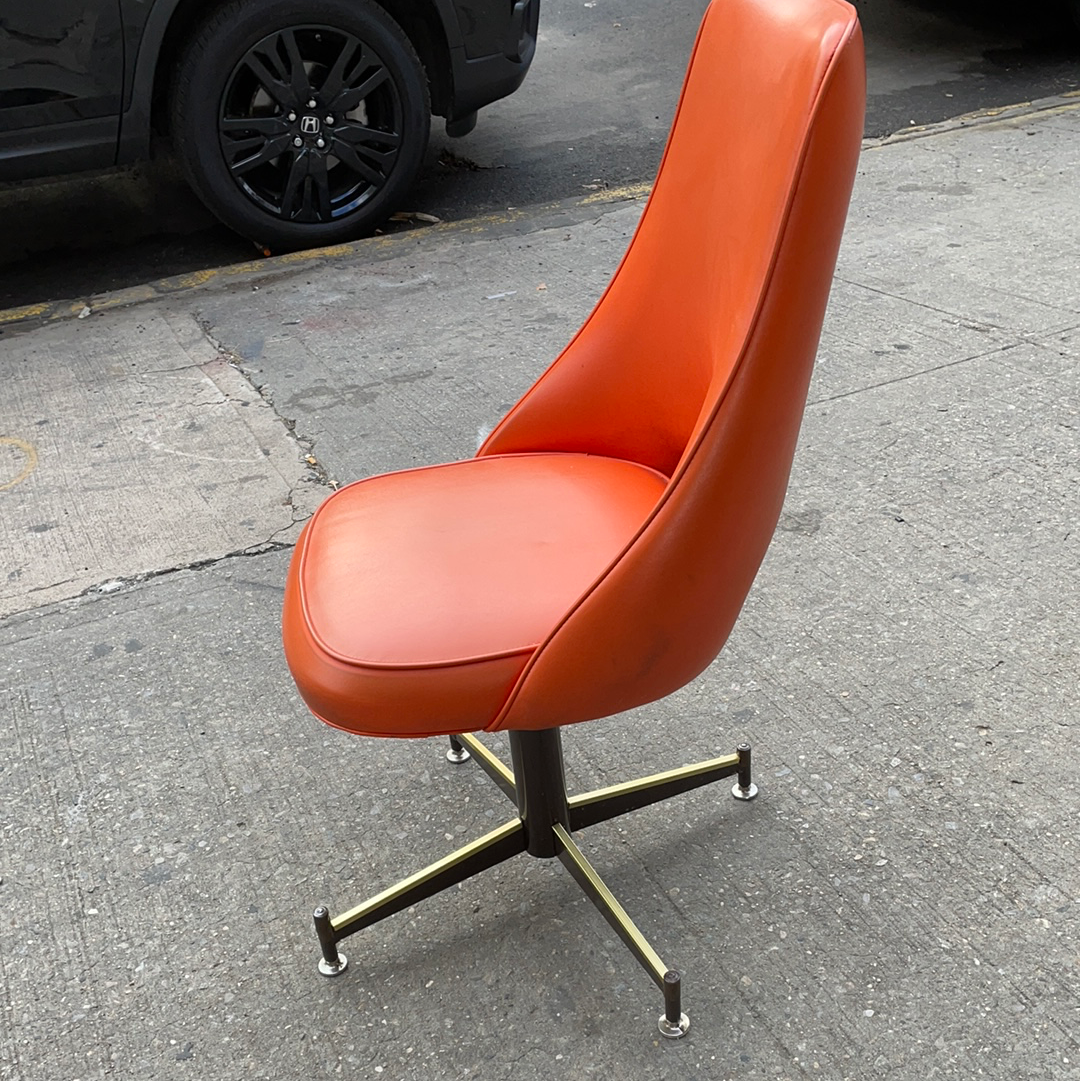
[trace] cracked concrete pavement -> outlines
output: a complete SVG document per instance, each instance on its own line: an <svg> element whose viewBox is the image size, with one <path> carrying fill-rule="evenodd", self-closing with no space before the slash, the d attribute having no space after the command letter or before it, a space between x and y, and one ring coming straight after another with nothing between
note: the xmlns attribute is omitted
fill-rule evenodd
<svg viewBox="0 0 1080 1081"><path fill-rule="evenodd" d="M325 491L303 448L226 354L213 346L192 315L143 307L113 319L54 324L4 344L4 429L18 434L5 444L7 479L22 478L4 490L0 537L7 565L0 581L0 616L78 595L87 590L110 591L117 583L277 544L291 544Z"/></svg>
<svg viewBox="0 0 1080 1081"><path fill-rule="evenodd" d="M322 901L339 911L500 822L508 808L477 769L450 767L439 742L361 741L307 717L290 684L277 639L282 584L296 528L331 485L379 470L463 456L576 329L623 252L642 202L552 207L530 219L416 233L302 264L261 265L257 273L0 336L0 535L4 547L0 628L0 1076L7 1080L356 1077L539 1079L1080 1078L1080 873L1076 850L1080 375L1080 282L1078 278L1080 101L1062 99L866 146L786 507L773 545L726 651L705 675L667 701L566 733L571 788L592 788L753 743L762 798L744 807L708 789L588 832L587 852L663 958L683 970L690 1036L668 1044L655 1033L656 990L558 867L515 860L348 941L350 973L335 982L318 977L309 909Z"/></svg>

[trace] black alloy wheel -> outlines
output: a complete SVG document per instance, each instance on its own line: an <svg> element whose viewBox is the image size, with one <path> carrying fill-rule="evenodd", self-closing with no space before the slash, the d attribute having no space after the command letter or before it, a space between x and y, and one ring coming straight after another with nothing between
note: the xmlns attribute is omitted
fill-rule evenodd
<svg viewBox="0 0 1080 1081"><path fill-rule="evenodd" d="M181 63L173 100L174 134L189 181L208 207L231 228L272 249L287 250L340 242L366 233L396 209L415 179L426 149L430 119L427 83L421 64L406 36L381 8L364 0L247 0L221 8L204 24Z"/></svg>

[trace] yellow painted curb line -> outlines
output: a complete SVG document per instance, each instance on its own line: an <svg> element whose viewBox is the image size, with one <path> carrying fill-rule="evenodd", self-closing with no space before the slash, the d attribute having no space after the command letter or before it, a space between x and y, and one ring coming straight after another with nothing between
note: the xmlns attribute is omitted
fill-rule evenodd
<svg viewBox="0 0 1080 1081"><path fill-rule="evenodd" d="M405 243L416 242L421 236L448 237L456 234L471 235L556 212L561 208L589 207L645 198L651 190L651 184L635 184L599 191L579 199L509 209L458 221L444 222L383 236L377 236L339 245L312 249L185 273L75 301L69 300L39 303L0 310L0 329L86 317L92 314L242 280L256 280L359 255L386 257Z"/></svg>
<svg viewBox="0 0 1080 1081"><path fill-rule="evenodd" d="M53 306L47 303L41 303L8 309L0 311L0 325L6 325L36 318L46 315Z"/></svg>
<svg viewBox="0 0 1080 1081"><path fill-rule="evenodd" d="M864 140L863 146L867 149L876 149L895 143L998 123L1019 123L1031 120L1038 120L1080 111L1080 91L1070 91L1054 97L984 109L965 114L934 124L912 126L882 137Z"/></svg>

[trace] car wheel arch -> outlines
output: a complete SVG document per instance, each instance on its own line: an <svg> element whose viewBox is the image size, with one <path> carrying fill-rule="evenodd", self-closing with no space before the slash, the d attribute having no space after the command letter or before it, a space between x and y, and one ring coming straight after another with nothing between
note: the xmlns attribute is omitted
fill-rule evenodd
<svg viewBox="0 0 1080 1081"><path fill-rule="evenodd" d="M225 0L157 0L148 13L125 92L125 109L122 115L117 160L122 163L149 157L153 135L168 135L170 89L177 62L187 42L200 24ZM452 106L453 94L451 51L462 47L460 29L452 0L375 0L409 36L427 73L433 114L447 115Z"/></svg>

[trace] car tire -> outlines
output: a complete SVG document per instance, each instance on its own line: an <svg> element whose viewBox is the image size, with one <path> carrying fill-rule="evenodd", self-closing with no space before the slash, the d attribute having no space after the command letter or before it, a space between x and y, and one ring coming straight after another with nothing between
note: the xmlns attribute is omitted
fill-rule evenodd
<svg viewBox="0 0 1080 1081"><path fill-rule="evenodd" d="M171 98L173 140L189 184L211 211L229 227L270 250L285 251L344 242L369 232L398 207L412 185L425 156L430 126L430 102L426 74L406 34L381 8L367 0L238 0L216 10L199 28L180 60Z"/></svg>

